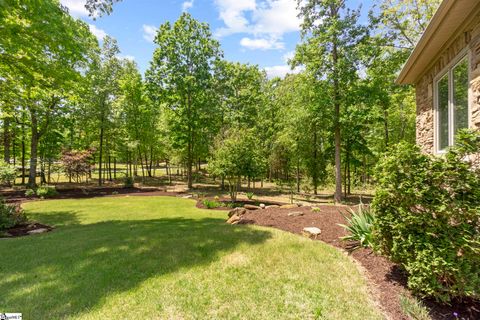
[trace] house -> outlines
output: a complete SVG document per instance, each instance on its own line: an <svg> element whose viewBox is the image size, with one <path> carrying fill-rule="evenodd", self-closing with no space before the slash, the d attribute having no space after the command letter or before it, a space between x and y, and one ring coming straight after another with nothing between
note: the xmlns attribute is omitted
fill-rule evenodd
<svg viewBox="0 0 480 320"><path fill-rule="evenodd" d="M397 84L413 84L416 89L417 131L416 136L417 142L424 152L436 154L444 152L446 148L454 144L456 131L463 128L480 128L480 0L444 0L406 63L397 80Z"/></svg>

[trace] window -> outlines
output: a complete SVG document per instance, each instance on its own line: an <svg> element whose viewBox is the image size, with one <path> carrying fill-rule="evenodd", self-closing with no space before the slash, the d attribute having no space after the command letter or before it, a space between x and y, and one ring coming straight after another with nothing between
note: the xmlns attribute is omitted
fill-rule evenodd
<svg viewBox="0 0 480 320"><path fill-rule="evenodd" d="M442 152L448 147L454 144L456 133L461 129L468 128L469 111L468 104L469 81L468 66L468 59L465 57L456 64L449 68L445 74L437 81L436 86L436 148L438 152Z"/></svg>

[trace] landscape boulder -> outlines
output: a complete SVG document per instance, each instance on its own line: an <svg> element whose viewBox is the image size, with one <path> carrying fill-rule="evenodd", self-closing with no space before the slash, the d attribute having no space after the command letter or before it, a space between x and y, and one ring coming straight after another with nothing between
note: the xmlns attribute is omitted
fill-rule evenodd
<svg viewBox="0 0 480 320"><path fill-rule="evenodd" d="M264 208L266 209L277 208L281 207L278 205L269 205Z"/></svg>
<svg viewBox="0 0 480 320"><path fill-rule="evenodd" d="M39 234L48 232L49 230L45 228L38 228L40 229L36 229L28 231L28 234Z"/></svg>
<svg viewBox="0 0 480 320"><path fill-rule="evenodd" d="M235 214L231 216L227 221L228 224L232 224L233 225L238 224L241 220L241 216L239 214Z"/></svg>
<svg viewBox="0 0 480 320"><path fill-rule="evenodd" d="M252 205L248 204L245 204L244 207L245 209L250 210L259 210L262 208L259 206Z"/></svg>
<svg viewBox="0 0 480 320"><path fill-rule="evenodd" d="M247 210L248 209L242 208L235 208L231 210L230 210L228 214L228 216L229 218L235 215L241 216L245 214Z"/></svg>
<svg viewBox="0 0 480 320"><path fill-rule="evenodd" d="M322 234L321 233L321 231L319 228L315 227L306 227L304 228L303 229L302 234L307 237L317 239L318 235Z"/></svg>
<svg viewBox="0 0 480 320"><path fill-rule="evenodd" d="M299 211L296 211L288 213L288 216L292 217L296 217L303 216L304 214L303 212Z"/></svg>
<svg viewBox="0 0 480 320"><path fill-rule="evenodd" d="M259 205L261 209L265 209L266 207L266 205L262 203Z"/></svg>

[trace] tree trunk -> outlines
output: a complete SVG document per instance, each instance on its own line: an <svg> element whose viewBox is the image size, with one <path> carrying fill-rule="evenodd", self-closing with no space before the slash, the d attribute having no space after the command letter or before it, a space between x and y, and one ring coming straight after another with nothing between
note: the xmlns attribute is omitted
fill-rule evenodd
<svg viewBox="0 0 480 320"><path fill-rule="evenodd" d="M103 119L102 121L100 131L100 137L99 156L99 176L98 174L99 181L99 186L103 185L102 184L102 164L103 148L104 132L103 123Z"/></svg>
<svg viewBox="0 0 480 320"><path fill-rule="evenodd" d="M10 141L11 143L10 137L11 139L10 130L10 120L9 118L5 118L4 121L4 134L3 138L4 152L4 160L6 163L10 163Z"/></svg>
<svg viewBox="0 0 480 320"><path fill-rule="evenodd" d="M38 151L38 124L36 115L34 110L30 110L31 118L31 135L30 158L30 166L29 170L28 187L32 188L36 187L37 159Z"/></svg>
<svg viewBox="0 0 480 320"><path fill-rule="evenodd" d="M337 72L338 64L338 56L337 45L334 40L332 52L333 53L334 83L334 106L335 110L334 117L335 155L335 185L336 185L334 198L335 202L340 203L342 200L342 191L341 158L341 142L340 119L340 106L339 85L339 81ZM333 14L338 16L338 9L337 12Z"/></svg>

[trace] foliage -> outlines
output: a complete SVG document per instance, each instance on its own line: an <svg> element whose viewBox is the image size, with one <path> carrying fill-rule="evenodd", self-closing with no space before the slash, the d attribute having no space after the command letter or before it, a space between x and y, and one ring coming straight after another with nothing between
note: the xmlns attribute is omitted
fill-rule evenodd
<svg viewBox="0 0 480 320"><path fill-rule="evenodd" d="M400 297L400 305L403 313L411 319L418 320L431 320L428 309L423 305L423 303L414 297L412 297L402 294Z"/></svg>
<svg viewBox="0 0 480 320"><path fill-rule="evenodd" d="M128 176L124 178L124 187L127 188L133 188L134 186L134 182L135 184L134 178L130 176Z"/></svg>
<svg viewBox="0 0 480 320"><path fill-rule="evenodd" d="M74 179L78 182L81 181L82 177L86 176L90 174L92 169L92 157L94 150L90 149L88 150L77 151L73 150L64 150L60 160L64 170L66 174L70 179Z"/></svg>
<svg viewBox="0 0 480 320"><path fill-rule="evenodd" d="M167 112L167 121L174 148L185 155L188 181L188 187L192 189L193 181L192 167L196 157L203 148L201 144L207 140L206 136L209 130L215 128L212 124L216 122L215 101L213 71L215 63L221 58L222 54L218 41L213 38L209 26L196 20L189 13L183 13L173 25L169 22L161 25L156 36L155 42L157 46L149 69L146 74L148 90L151 100L158 104L166 105Z"/></svg>
<svg viewBox="0 0 480 320"><path fill-rule="evenodd" d="M319 207L312 207L311 211L315 213L320 213L321 212L321 208Z"/></svg>
<svg viewBox="0 0 480 320"><path fill-rule="evenodd" d="M228 181L231 200L236 201L238 189L242 176L254 178L262 173L264 166L264 161L257 147L258 141L251 130L241 129L233 129L226 133L226 138L219 136L217 140L213 155L209 162L208 170L213 176L223 177ZM237 137L243 137L240 139Z"/></svg>
<svg viewBox="0 0 480 320"><path fill-rule="evenodd" d="M21 208L20 206L7 204L4 198L0 198L0 230L4 230L26 222L27 220L25 212Z"/></svg>
<svg viewBox="0 0 480 320"><path fill-rule="evenodd" d="M29 198L34 197L36 194L35 190L31 189L27 189L25 193L25 196Z"/></svg>
<svg viewBox="0 0 480 320"><path fill-rule="evenodd" d="M372 212L370 208L366 205L360 204L357 211L349 208L349 216L342 214L348 225L339 224L350 234L341 238L341 239L345 241L351 241L356 242L355 247L354 245L353 250L363 247L365 248L373 246L372 232L373 226L375 220L375 216Z"/></svg>
<svg viewBox="0 0 480 320"><path fill-rule="evenodd" d="M205 207L209 209L213 209L221 207L223 205L219 202L214 200L206 199L204 199L202 202Z"/></svg>
<svg viewBox="0 0 480 320"><path fill-rule="evenodd" d="M254 193L252 192L247 192L246 195L249 200L252 200L254 196Z"/></svg>
<svg viewBox="0 0 480 320"><path fill-rule="evenodd" d="M429 296L444 301L449 301L455 298L480 298L480 206L480 171L469 159L476 158L472 155L479 152L478 144L470 143L479 139L480 133L463 132L456 137L460 147L451 149L444 157L436 157L420 153L419 147L402 143L394 147L381 159L376 171L377 188L372 207L376 215L374 226L374 240L376 248L404 267L409 275L408 284L411 289L424 296Z"/></svg>
<svg viewBox="0 0 480 320"><path fill-rule="evenodd" d="M56 190L55 186L51 186L45 185L46 186L41 186L36 189L36 195L41 198L50 198L55 196L58 195L58 191Z"/></svg>
<svg viewBox="0 0 480 320"><path fill-rule="evenodd" d="M15 180L16 176L16 171L15 167L3 161L0 161L0 184L4 184L9 185Z"/></svg>

